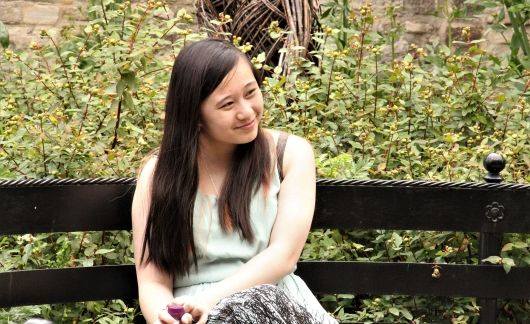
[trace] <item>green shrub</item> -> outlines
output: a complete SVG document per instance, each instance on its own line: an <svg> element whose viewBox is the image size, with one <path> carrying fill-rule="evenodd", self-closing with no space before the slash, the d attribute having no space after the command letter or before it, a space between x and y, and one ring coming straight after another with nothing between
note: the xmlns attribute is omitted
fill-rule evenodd
<svg viewBox="0 0 530 324"><path fill-rule="evenodd" d="M370 6L361 7L361 13L351 13L347 26L338 29L331 25L333 21L324 19L323 32L314 35L315 41L323 46L311 54L319 60L298 60L293 62L289 77L274 74L265 84L269 106L267 111L268 123L272 126L286 129L305 136L313 142L317 151L328 156L324 160L346 153L351 155L357 169L362 165L371 164L366 170L371 178L421 179L463 181L481 181L483 174L482 161L489 152L500 151L507 159L506 180L517 182L530 182L529 166L530 146L528 135L530 131L528 94L529 74L519 77L504 61L481 49L472 40L459 50L440 45L423 49L412 45L407 56L396 60L389 60L389 37L372 31L373 18ZM349 41L343 45L344 36ZM329 176L324 168L321 173Z"/></svg>

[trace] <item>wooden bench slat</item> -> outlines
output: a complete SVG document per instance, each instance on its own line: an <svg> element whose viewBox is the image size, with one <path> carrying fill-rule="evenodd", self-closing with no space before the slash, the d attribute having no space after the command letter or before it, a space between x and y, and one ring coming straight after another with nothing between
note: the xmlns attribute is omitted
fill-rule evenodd
<svg viewBox="0 0 530 324"><path fill-rule="evenodd" d="M471 189L448 187L399 187L365 186L361 185L331 186L322 185L317 187L316 210L312 228L416 230L453 231L519 233L530 232L530 190L488 189L475 188ZM495 224L486 218L486 206L495 201L504 206L504 218Z"/></svg>
<svg viewBox="0 0 530 324"><path fill-rule="evenodd" d="M488 232L519 233L530 232L530 190L483 189L477 188L472 189L441 187L426 188L394 186L390 187L354 185L340 186L317 185L317 200L313 228L369 229L463 231L475 232L484 231ZM0 191L0 221L4 222L0 229L0 235L30 233L112 230L129 230L131 226L130 212L134 185L113 184L109 185L81 185L5 188ZM493 202L498 202L504 206L504 219L494 224L485 217L485 207Z"/></svg>
<svg viewBox="0 0 530 324"><path fill-rule="evenodd" d="M98 300L123 299L130 300L138 298L136 277L134 265L109 265L101 266L75 268L48 269L24 271L0 272L0 307L6 307L58 303Z"/></svg>
<svg viewBox="0 0 530 324"><path fill-rule="evenodd" d="M480 265L439 264L441 277L437 279L432 278L433 264L398 263L382 262L304 261L298 263L297 274L301 276L314 293L324 293L389 295L452 296L490 298L530 299L530 291L525 283L530 274L530 267L514 267L507 275L501 266ZM5 272L0 273L0 307L95 300L120 299L137 299L137 286L134 265L113 265L78 268L71 268Z"/></svg>
<svg viewBox="0 0 530 324"><path fill-rule="evenodd" d="M426 263L422 264L408 263L374 262L305 261L299 262L296 273L302 277L314 293L364 294L381 295L409 295L471 297L519 299L530 299L530 291L527 280L530 276L530 267L513 267L507 275L501 266L485 265L439 264L441 277L437 279L432 278L434 264Z"/></svg>
<svg viewBox="0 0 530 324"><path fill-rule="evenodd" d="M0 220L2 224L0 228L0 235L31 233L41 233L112 230L131 230L131 204L134 186L119 184L111 184L109 185L60 185L50 186L1 188L0 193Z"/></svg>

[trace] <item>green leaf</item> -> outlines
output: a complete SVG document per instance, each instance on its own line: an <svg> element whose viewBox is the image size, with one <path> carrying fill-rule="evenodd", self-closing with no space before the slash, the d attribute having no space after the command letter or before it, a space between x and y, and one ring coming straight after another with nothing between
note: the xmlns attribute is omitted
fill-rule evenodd
<svg viewBox="0 0 530 324"><path fill-rule="evenodd" d="M526 249L528 248L528 244L526 242L518 241L513 243L513 246L518 249Z"/></svg>
<svg viewBox="0 0 530 324"><path fill-rule="evenodd" d="M83 31L87 34L89 34L93 32L93 29L91 25L89 23L84 29Z"/></svg>
<svg viewBox="0 0 530 324"><path fill-rule="evenodd" d="M321 18L327 18L330 14L331 13L333 8L330 8L326 10L321 14Z"/></svg>
<svg viewBox="0 0 530 324"><path fill-rule="evenodd" d="M134 72L127 72L122 74L122 77L120 81L124 81L128 89L130 89L133 93L137 91L138 89L138 81Z"/></svg>
<svg viewBox="0 0 530 324"><path fill-rule="evenodd" d="M7 48L9 45L9 34L7 29L5 25L0 21L0 44L5 48Z"/></svg>
<svg viewBox="0 0 530 324"><path fill-rule="evenodd" d="M22 259L23 264L25 264L27 263L29 258L32 254L33 250L33 244L28 244L24 246L24 251Z"/></svg>
<svg viewBox="0 0 530 324"><path fill-rule="evenodd" d="M110 259L108 260L113 260L117 258L118 256L118 254L114 252L110 252L106 254L105 253L105 258Z"/></svg>
<svg viewBox="0 0 530 324"><path fill-rule="evenodd" d="M491 256L487 258L482 260L483 262L487 262L493 264L500 264L502 260L502 258L498 256Z"/></svg>
<svg viewBox="0 0 530 324"><path fill-rule="evenodd" d="M87 246L84 251L84 255L88 257L92 255L97 247L95 244L90 244L92 245Z"/></svg>
<svg viewBox="0 0 530 324"><path fill-rule="evenodd" d="M272 31L271 30L270 34L269 34L272 39L276 39L280 37L281 35L282 34Z"/></svg>
<svg viewBox="0 0 530 324"><path fill-rule="evenodd" d="M504 252L509 251L513 249L514 245L513 243L508 243L506 244L502 247L501 252Z"/></svg>
<svg viewBox="0 0 530 324"><path fill-rule="evenodd" d="M394 307L390 307L388 311L392 314L396 316L399 316L400 311L396 308Z"/></svg>
<svg viewBox="0 0 530 324"><path fill-rule="evenodd" d="M85 267L89 267L94 265L94 259L83 259L82 261L81 259L81 264Z"/></svg>
<svg viewBox="0 0 530 324"><path fill-rule="evenodd" d="M116 249L99 249L94 253L97 255L101 255L109 253L114 251Z"/></svg>
<svg viewBox="0 0 530 324"><path fill-rule="evenodd" d="M134 105L132 97L129 91L125 91L127 92L124 92L124 103L126 108L130 109L134 108Z"/></svg>
<svg viewBox="0 0 530 324"><path fill-rule="evenodd" d="M518 53L520 48L521 48L522 42L521 37L519 33L514 33L511 40L510 47L511 48L512 56L517 56Z"/></svg>
<svg viewBox="0 0 530 324"><path fill-rule="evenodd" d="M411 313L406 309L400 309L401 313L407 320L412 321L413 319L413 317Z"/></svg>
<svg viewBox="0 0 530 324"><path fill-rule="evenodd" d="M338 299L333 295L324 295L324 297L320 298L320 301L325 302L334 302Z"/></svg>
<svg viewBox="0 0 530 324"><path fill-rule="evenodd" d="M143 129L140 128L133 124L129 122L128 124L127 122L127 126L133 131L137 133L142 134L144 133Z"/></svg>
<svg viewBox="0 0 530 324"><path fill-rule="evenodd" d="M497 17L497 21L501 22L504 21L506 13L505 12L505 8L504 6L500 6L500 7Z"/></svg>
<svg viewBox="0 0 530 324"><path fill-rule="evenodd" d="M260 61L260 63L265 61L266 57L266 56L265 52L260 52L262 53L258 54L257 59L259 63Z"/></svg>
<svg viewBox="0 0 530 324"><path fill-rule="evenodd" d="M126 82L122 79L120 79L116 85L116 92L119 98L119 96L121 96L125 88L126 84Z"/></svg>
<svg viewBox="0 0 530 324"><path fill-rule="evenodd" d="M393 232L392 235L392 239L394 243L393 249L400 249L403 241L401 236L395 232Z"/></svg>
<svg viewBox="0 0 530 324"><path fill-rule="evenodd" d="M510 271L512 269L510 268L515 266L514 260L510 258L502 258L502 265L507 275Z"/></svg>
<svg viewBox="0 0 530 324"><path fill-rule="evenodd" d="M413 61L413 56L410 54L406 54L404 58L403 57L403 62L405 63L409 63Z"/></svg>
<svg viewBox="0 0 530 324"><path fill-rule="evenodd" d="M524 67L526 70L530 70L530 56L525 57L521 58L520 62Z"/></svg>

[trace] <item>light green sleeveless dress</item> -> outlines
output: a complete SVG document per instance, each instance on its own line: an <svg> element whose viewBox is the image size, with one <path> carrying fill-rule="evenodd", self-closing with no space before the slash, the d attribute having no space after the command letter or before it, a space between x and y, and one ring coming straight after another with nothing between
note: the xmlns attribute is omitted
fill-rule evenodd
<svg viewBox="0 0 530 324"><path fill-rule="evenodd" d="M242 240L238 231L226 233L220 228L217 203L217 197L198 192L194 207L194 237L196 242L198 270L192 265L189 275L182 278L176 278L174 282L174 297L186 295L191 296L199 294L213 284L235 273L241 266L268 246L272 228L276 219L278 196L280 185L280 181L277 169L275 169L268 192L264 192L263 188L259 189L252 199L250 207L252 228L255 236L253 244ZM300 277L290 273L277 283L278 287L283 289L299 302L314 312L326 312Z"/></svg>

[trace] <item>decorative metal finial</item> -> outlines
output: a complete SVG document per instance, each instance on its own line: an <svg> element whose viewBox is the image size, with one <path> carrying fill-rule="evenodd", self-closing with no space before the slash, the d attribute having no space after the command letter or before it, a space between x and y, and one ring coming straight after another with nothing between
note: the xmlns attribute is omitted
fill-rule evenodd
<svg viewBox="0 0 530 324"><path fill-rule="evenodd" d="M484 160L483 164L485 168L488 172L484 179L487 183L499 183L503 181L502 175L500 177L500 173L504 168L506 164L504 158L500 154L496 153L490 153Z"/></svg>

